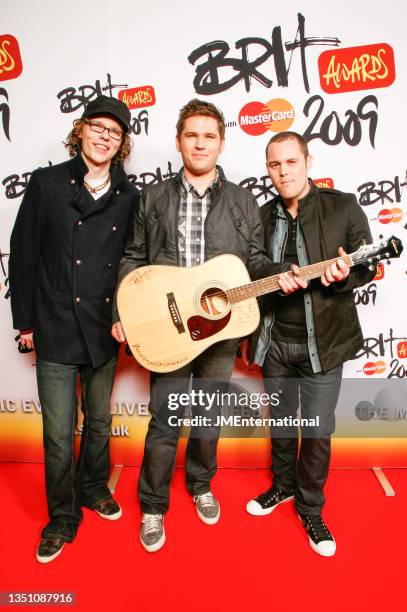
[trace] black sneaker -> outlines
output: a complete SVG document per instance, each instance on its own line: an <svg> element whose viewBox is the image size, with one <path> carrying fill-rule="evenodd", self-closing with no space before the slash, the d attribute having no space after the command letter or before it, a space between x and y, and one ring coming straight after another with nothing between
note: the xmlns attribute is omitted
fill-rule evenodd
<svg viewBox="0 0 407 612"><path fill-rule="evenodd" d="M309 543L312 549L321 556L329 557L334 555L336 551L336 544L334 539L328 528L326 526L321 515L302 515L298 514L299 519L305 528L308 534Z"/></svg>
<svg viewBox="0 0 407 612"><path fill-rule="evenodd" d="M249 514L256 516L261 516L269 514L280 504L290 501L294 498L293 493L285 491L277 487L273 486L272 487L247 503L246 509Z"/></svg>
<svg viewBox="0 0 407 612"><path fill-rule="evenodd" d="M37 548L36 558L38 562L43 564L48 563L52 561L61 553L63 548L65 544L65 540L57 536L51 536L42 538Z"/></svg>
<svg viewBox="0 0 407 612"><path fill-rule="evenodd" d="M93 508L101 517L110 520L115 520L119 519L122 515L122 511L118 503L114 499L113 497L109 497L99 501Z"/></svg>

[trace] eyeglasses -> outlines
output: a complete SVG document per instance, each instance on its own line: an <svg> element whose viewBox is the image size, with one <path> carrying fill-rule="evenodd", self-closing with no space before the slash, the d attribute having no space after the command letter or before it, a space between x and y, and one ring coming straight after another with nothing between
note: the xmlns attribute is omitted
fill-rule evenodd
<svg viewBox="0 0 407 612"><path fill-rule="evenodd" d="M89 125L90 129L95 132L100 134L107 130L108 136L114 140L119 141L123 138L123 132L114 128L108 128L97 122L88 120L83 120L85 124Z"/></svg>

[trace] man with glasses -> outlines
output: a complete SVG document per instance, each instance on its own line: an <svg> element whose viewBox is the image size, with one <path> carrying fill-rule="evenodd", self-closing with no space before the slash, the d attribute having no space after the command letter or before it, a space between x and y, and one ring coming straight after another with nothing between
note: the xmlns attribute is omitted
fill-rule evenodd
<svg viewBox="0 0 407 612"><path fill-rule="evenodd" d="M135 206L138 201L138 192L128 181L122 165L130 153L129 124L131 111L119 100L102 95L88 104L80 120L76 120L65 144L72 159L63 163L34 171L21 204L11 238L9 273L14 327L20 330L22 350L36 349L38 391L42 409L47 501L50 518L37 549L37 561L47 564L59 555L65 543L73 541L82 518L82 506L93 509L103 518L113 520L120 518L122 511L107 487L109 472L110 399L117 358L117 344L110 336L112 303L118 267ZM76 466L73 447L77 416L76 388L79 375L82 393L81 407L84 416L79 458Z"/></svg>

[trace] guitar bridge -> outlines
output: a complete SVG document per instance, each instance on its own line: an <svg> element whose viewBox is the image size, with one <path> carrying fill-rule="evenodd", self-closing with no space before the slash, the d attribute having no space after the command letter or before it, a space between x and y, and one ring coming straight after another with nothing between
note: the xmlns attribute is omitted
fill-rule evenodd
<svg viewBox="0 0 407 612"><path fill-rule="evenodd" d="M168 309L173 323L177 330L179 334L185 333L185 328L183 324L175 298L174 293L171 292L167 294Z"/></svg>

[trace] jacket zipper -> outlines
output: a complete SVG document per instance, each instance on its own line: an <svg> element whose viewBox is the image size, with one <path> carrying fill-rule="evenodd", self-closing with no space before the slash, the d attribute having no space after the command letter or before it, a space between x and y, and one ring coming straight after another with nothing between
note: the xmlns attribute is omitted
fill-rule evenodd
<svg viewBox="0 0 407 612"><path fill-rule="evenodd" d="M220 179L219 187L217 191L216 197L212 200L211 205L205 219L204 224L204 239L205 243L204 252L204 261L207 261L207 237L206 230L208 217L209 217L217 201L219 200L221 191L223 188L224 183L224 179Z"/></svg>

